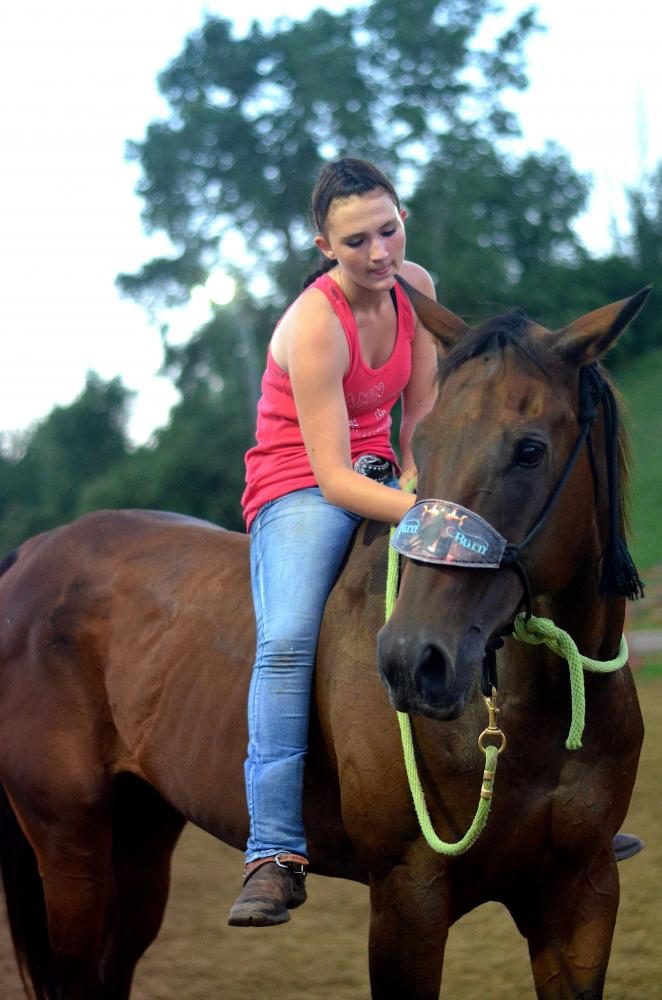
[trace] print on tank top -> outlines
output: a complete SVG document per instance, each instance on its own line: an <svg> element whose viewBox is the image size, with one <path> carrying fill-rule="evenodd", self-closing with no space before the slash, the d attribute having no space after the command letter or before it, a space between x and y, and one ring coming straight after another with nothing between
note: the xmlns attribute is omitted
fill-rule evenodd
<svg viewBox="0 0 662 1000"><path fill-rule="evenodd" d="M375 405L383 399L385 387L384 382L380 381L374 384L364 391L344 393L349 414L364 414L369 408L376 407L373 411L375 423L370 429L361 431L360 423L357 416L349 416L348 424L350 431L354 432L357 439L370 437L377 433L390 430L391 422L389 412L381 407Z"/></svg>

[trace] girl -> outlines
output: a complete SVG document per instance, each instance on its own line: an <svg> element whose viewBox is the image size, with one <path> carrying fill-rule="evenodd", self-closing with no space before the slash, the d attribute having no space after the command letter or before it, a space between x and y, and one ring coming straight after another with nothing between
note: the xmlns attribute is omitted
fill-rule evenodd
<svg viewBox="0 0 662 1000"><path fill-rule="evenodd" d="M251 541L251 576L257 626L257 650L249 696L249 742L245 773L250 825L243 890L230 911L230 925L263 926L289 921L289 909L304 903L307 850L302 817L302 790L312 674L322 611L359 521L364 517L396 523L405 515L416 498L398 489L398 465L390 443L391 409L398 398L403 399L400 438L403 482L415 474L410 444L414 426L432 407L436 392L436 352L432 336L420 325L396 280L397 273L430 297L435 291L426 270L405 260L405 212L389 179L370 162L345 158L324 167L312 195L313 217L318 233L314 241L326 261L276 327L270 344L257 417L257 445L246 454L247 485L242 502Z"/></svg>

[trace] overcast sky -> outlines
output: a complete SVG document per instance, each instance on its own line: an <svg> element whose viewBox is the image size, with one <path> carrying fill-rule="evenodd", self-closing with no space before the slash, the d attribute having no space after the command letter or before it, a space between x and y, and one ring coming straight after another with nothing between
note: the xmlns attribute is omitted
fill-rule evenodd
<svg viewBox="0 0 662 1000"><path fill-rule="evenodd" d="M67 404L83 389L86 370L96 370L104 378L120 375L127 386L138 391L130 427L134 440L142 441L164 420L176 394L166 379L156 377L162 356L159 334L139 307L119 298L113 282L118 272L134 270L168 245L145 237L140 224L141 203L133 193L139 173L123 159L126 139L142 137L149 121L168 112L156 89L156 76L181 49L186 34L200 25L205 10L234 18L235 3L152 0L61 0L56 4L27 0L2 6L0 13L0 344L0 432L17 430L46 415L57 404ZM650 0L631 0L625 7L574 0L541 0L540 19L549 28L527 46L531 87L524 95L514 95L510 103L519 116L527 148L541 149L546 139L556 139L569 153L576 169L593 175L594 193L590 210L577 227L584 241L595 253L610 248L610 226L625 230L625 190L662 160L660 16ZM269 22L275 13L298 19L320 4L302 0L243 0L239 33L254 16ZM519 0L505 0L507 20L528 5ZM331 0L323 6L340 11L347 3Z"/></svg>

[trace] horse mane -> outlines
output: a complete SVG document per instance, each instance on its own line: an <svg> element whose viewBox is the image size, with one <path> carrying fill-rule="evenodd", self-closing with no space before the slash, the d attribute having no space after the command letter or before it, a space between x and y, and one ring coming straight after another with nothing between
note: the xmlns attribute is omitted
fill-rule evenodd
<svg viewBox="0 0 662 1000"><path fill-rule="evenodd" d="M524 310L517 308L485 321L468 332L440 363L438 380L442 381L468 361L491 351L503 351L510 346L524 356L548 378L549 374L544 351L526 335L532 322Z"/></svg>

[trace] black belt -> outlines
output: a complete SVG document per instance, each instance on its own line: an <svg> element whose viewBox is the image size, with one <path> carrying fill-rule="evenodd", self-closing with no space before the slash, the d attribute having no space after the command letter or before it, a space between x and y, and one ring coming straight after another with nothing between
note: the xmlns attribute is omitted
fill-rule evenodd
<svg viewBox="0 0 662 1000"><path fill-rule="evenodd" d="M354 471L369 478L381 483L385 483L397 477L397 469L394 463L382 457L370 454L366 454L359 457L354 464Z"/></svg>

